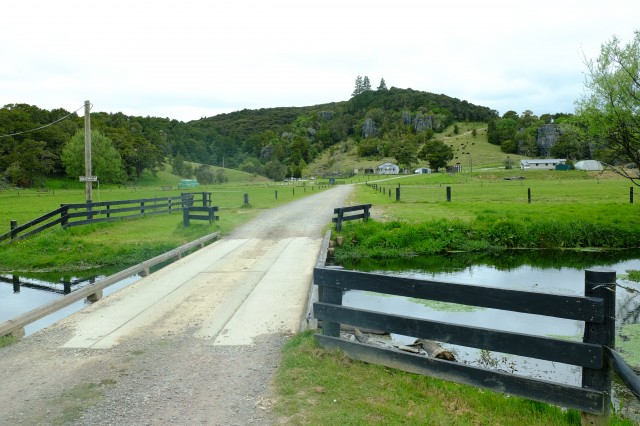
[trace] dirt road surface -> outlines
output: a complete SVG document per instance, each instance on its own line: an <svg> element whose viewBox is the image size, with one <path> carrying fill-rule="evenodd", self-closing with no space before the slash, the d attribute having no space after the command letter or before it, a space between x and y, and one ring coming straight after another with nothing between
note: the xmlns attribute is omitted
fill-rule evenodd
<svg viewBox="0 0 640 426"><path fill-rule="evenodd" d="M32 425L53 424L76 425L240 425L277 423L270 409L273 398L271 383L280 359L281 346L290 335L298 330L305 310L312 272L322 242L322 228L331 220L333 208L345 205L351 186L341 186L265 212L232 234L89 306L77 313L0 351L0 425Z"/></svg>

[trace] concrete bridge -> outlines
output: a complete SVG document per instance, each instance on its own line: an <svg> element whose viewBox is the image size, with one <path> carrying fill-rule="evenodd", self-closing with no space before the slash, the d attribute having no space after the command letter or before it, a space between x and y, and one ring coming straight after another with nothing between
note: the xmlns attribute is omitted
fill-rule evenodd
<svg viewBox="0 0 640 426"><path fill-rule="evenodd" d="M70 391L86 383L105 383L100 404L83 408L74 422L81 424L162 424L173 418L176 424L247 424L252 421L269 422L268 411L257 402L271 398L270 381L279 359L279 349L287 335L298 331L307 305L312 274L322 242L323 228L330 223L334 207L345 205L352 186L340 186L265 212L230 235L95 303L75 314L1 351L2 365L0 380L3 390L0 394L0 424L38 424L60 421L61 405L47 403L56 395L74 395ZM121 404L122 394L136 401L134 405ZM72 396L62 397L66 404ZM148 402L142 405L138 397Z"/></svg>

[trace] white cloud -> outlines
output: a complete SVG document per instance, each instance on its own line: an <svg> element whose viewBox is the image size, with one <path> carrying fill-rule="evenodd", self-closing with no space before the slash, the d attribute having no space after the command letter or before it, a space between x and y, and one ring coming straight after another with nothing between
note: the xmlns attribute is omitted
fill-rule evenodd
<svg viewBox="0 0 640 426"><path fill-rule="evenodd" d="M97 110L189 120L245 108L311 105L349 99L356 75L368 75L375 86L383 76L389 86L442 93L501 111L572 112L574 99L582 92L583 53L588 57L598 56L600 45L616 34L624 41L630 39L636 29L640 6L635 0L613 0L606 4L592 0L519 4L496 0L432 4L427 2L351 1L298 2L293 0L214 2L204 0L158 1L113 1L88 5L80 0L39 1L24 0L3 6L3 24L0 29L0 105L25 102L47 109L62 107L71 110L89 98Z"/></svg>

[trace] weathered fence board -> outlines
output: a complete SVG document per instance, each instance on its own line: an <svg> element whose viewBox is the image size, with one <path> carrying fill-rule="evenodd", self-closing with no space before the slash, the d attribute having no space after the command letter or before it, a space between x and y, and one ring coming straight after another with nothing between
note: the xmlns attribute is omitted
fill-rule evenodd
<svg viewBox="0 0 640 426"><path fill-rule="evenodd" d="M603 360L603 350L601 345L567 341L539 336L461 325L421 319L329 304L319 302L314 305L314 312L317 318L324 321L328 319L334 322L378 330L425 339L481 349L496 351L522 356L598 369L602 368Z"/></svg>
<svg viewBox="0 0 640 426"><path fill-rule="evenodd" d="M605 395L600 391L513 375L496 371L491 371L468 365L396 351L385 351L369 345L328 336L315 335L322 347L331 350L341 350L351 358L400 370L500 392L596 414L602 414L604 409Z"/></svg>
<svg viewBox="0 0 640 426"><path fill-rule="evenodd" d="M560 295L538 292L521 291L490 287L396 277L354 271L318 268L314 269L314 283L326 287L333 287L343 290L363 290L394 295L447 302L480 307L508 310L517 312L599 323L603 321L603 303L601 299L586 297Z"/></svg>
<svg viewBox="0 0 640 426"><path fill-rule="evenodd" d="M361 205L335 208L334 213L337 217L332 218L332 222L336 223L336 231L341 231L342 226L342 222L360 219L368 220L370 216L370 212L371 204L367 204ZM362 211L362 213L357 214L345 215L345 213L355 212L353 211Z"/></svg>

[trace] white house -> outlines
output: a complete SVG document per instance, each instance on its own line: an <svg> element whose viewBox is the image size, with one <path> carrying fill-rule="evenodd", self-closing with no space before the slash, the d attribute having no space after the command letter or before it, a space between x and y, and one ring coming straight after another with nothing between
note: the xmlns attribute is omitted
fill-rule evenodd
<svg viewBox="0 0 640 426"><path fill-rule="evenodd" d="M544 170L555 170L557 165L562 165L566 164L566 159L528 159L520 161L520 168L523 170L533 169Z"/></svg>
<svg viewBox="0 0 640 426"><path fill-rule="evenodd" d="M415 169L415 174L428 174L432 172L433 171L429 168L424 167L422 168Z"/></svg>
<svg viewBox="0 0 640 426"><path fill-rule="evenodd" d="M400 172L399 166L395 164L387 162L377 166L377 173L380 174L399 174Z"/></svg>

